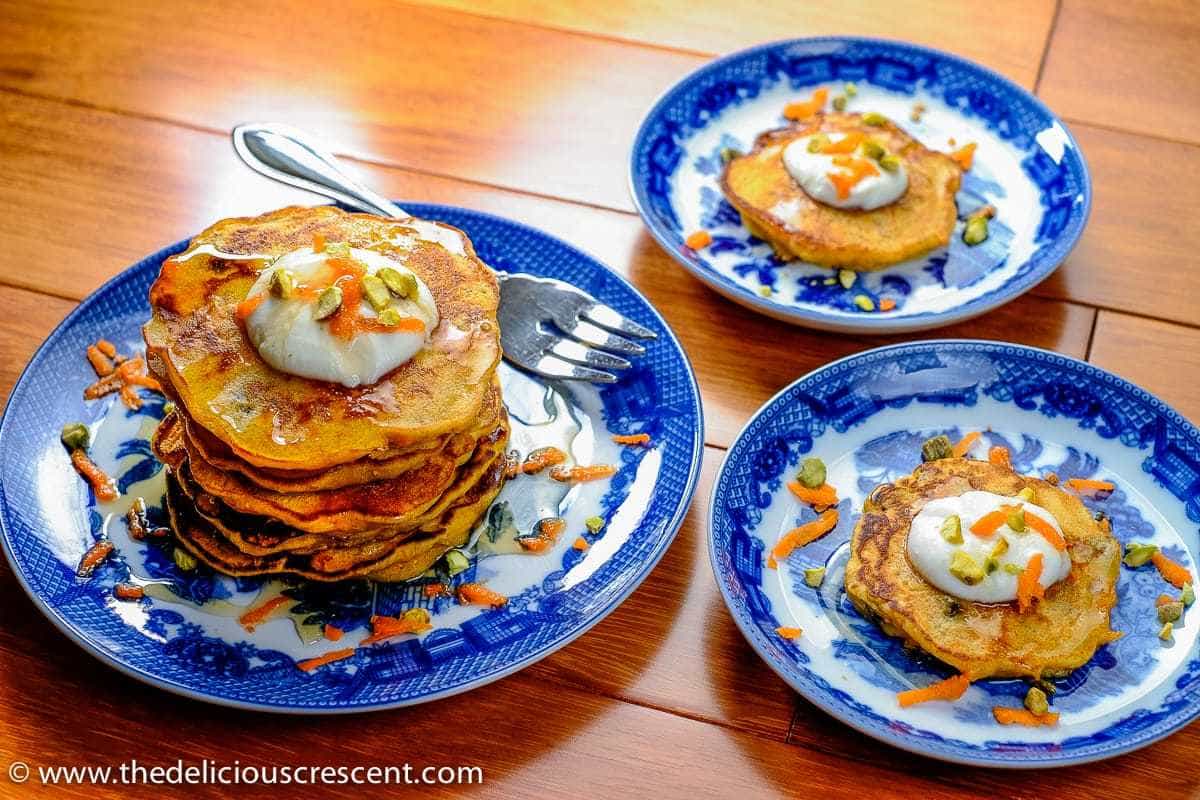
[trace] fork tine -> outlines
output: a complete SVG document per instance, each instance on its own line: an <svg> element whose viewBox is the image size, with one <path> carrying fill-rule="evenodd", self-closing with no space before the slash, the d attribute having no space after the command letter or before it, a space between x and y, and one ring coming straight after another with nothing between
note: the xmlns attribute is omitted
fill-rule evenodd
<svg viewBox="0 0 1200 800"><path fill-rule="evenodd" d="M578 342L572 340L560 339L548 351L554 355L566 361L586 366L598 368L621 370L631 368L631 363L625 359L615 355L590 348Z"/></svg>
<svg viewBox="0 0 1200 800"><path fill-rule="evenodd" d="M600 326L613 331L637 338L648 339L657 339L657 333L641 325L626 318L610 307L597 301L593 301L590 305L584 306L582 313L590 320Z"/></svg>
<svg viewBox="0 0 1200 800"><path fill-rule="evenodd" d="M580 320L572 328L563 331L583 343L606 350L629 355L643 355L646 349L639 344L607 331L590 322Z"/></svg>
<svg viewBox="0 0 1200 800"><path fill-rule="evenodd" d="M616 383L618 378L610 373L570 363L552 355L544 355L533 365L528 368L544 377L573 380L583 380L595 383Z"/></svg>

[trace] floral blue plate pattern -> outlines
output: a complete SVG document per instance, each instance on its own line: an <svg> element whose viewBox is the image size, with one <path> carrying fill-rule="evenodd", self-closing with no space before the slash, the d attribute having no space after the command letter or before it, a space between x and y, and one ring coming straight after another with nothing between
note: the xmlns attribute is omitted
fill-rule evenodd
<svg viewBox="0 0 1200 800"><path fill-rule="evenodd" d="M523 452L546 442L568 447L578 463L615 463L620 469L612 479L566 488L538 475L510 481L482 524L476 559L455 581L480 581L509 597L509 605L493 611L426 596L418 584L374 585L362 580L337 584L228 578L202 567L182 572L165 544L130 539L122 513L134 496L145 496L152 524L163 524L161 467L150 453L146 439L163 412L162 398L150 397L140 411L128 411L112 397L85 403L81 389L95 378L82 354L89 343L107 337L124 353L141 350L140 326L149 314L146 293L164 258L187 247L183 241L148 257L108 282L75 310L37 351L15 388L0 426L0 525L4 550L21 584L49 619L82 647L113 666L153 685L211 702L270 711L336 713L409 705L465 691L514 672L572 641L614 609L652 569L675 535L694 491L703 444L700 398L690 364L667 324L636 290L601 264L545 233L489 215L450 207L405 203L415 214L459 226L471 236L482 259L497 269L532 273L571 282L659 335L617 384L602 387L547 383L502 365L505 397L514 427L511 446ZM368 632L371 614L395 614L418 605L432 613L433 631L355 650L354 655L308 672L296 663L355 644ZM116 504L100 504L72 468L57 435L63 423L78 420L92 428L92 457L117 480L123 498ZM552 511L568 520L568 532L546 554L523 554L497 533L518 532ZM236 618L264 597L282 592L294 601L289 614L247 631ZM116 553L87 581L74 575L82 554L101 536L115 543ZM117 601L111 591L118 581L143 585L147 596L136 602ZM650 447L619 447L609 434L643 432L653 437ZM583 523L593 514L605 518L604 529L593 535ZM345 632L336 644L319 635L327 623ZM571 546L581 534L591 545L584 551Z"/></svg>
<svg viewBox="0 0 1200 800"><path fill-rule="evenodd" d="M744 635L767 663L808 700L859 730L898 747L949 761L997 767L1042 767L1087 762L1127 752L1164 737L1200 715L1200 659L1196 651L1200 612L1191 608L1166 642L1160 640L1154 600L1161 592L1176 594L1153 567L1121 568L1113 625L1124 637L1100 649L1088 664L1058 682L1050 703L1062 717L1055 728L1000 727L990 715L993 705L1021 706L1027 683L1009 680L979 681L955 704L936 702L901 709L895 693L949 676L945 667L914 656L855 611L842 588L849 539L871 488L910 472L920 462L920 445L927 437L945 432L955 441L969 431L985 431L971 455L983 458L989 445L1006 445L1018 472L1108 480L1116 487L1109 497L1083 497L1089 508L1108 514L1118 540L1152 542L1195 574L1200 553L1200 430L1152 395L1109 373L1063 355L1021 346L977 341L946 340L879 348L837 361L800 379L774 397L750 420L729 451L712 493L709 530L712 565L725 600ZM803 456L822 457L840 497L838 526L829 535L792 554L774 570L765 566L765 553L787 529L814 516L785 487ZM820 566L828 570L821 588L804 585L803 569ZM800 638L787 641L775 632L781 626L802 628Z"/></svg>
<svg viewBox="0 0 1200 800"><path fill-rule="evenodd" d="M992 71L943 52L893 41L841 37L789 40L760 46L716 60L691 74L661 97L643 122L633 145L629 178L635 203L654 237L688 271L730 299L778 319L816 328L857 333L889 333L929 329L973 317L1016 297L1047 277L1069 253L1085 226L1091 203L1090 177L1078 146L1063 123L1032 95ZM824 85L834 97L851 81L858 88L846 110L884 113L931 149L949 151L973 141L978 144L973 168L965 174L957 200L960 220L947 247L877 272L859 273L852 285L843 287L832 270L778 259L766 243L749 234L717 185L725 148L749 151L758 132L784 126L783 107ZM989 239L975 248L961 241L962 218L988 203L996 208ZM713 243L697 252L685 246L686 236L701 228L712 233ZM915 103L926 106L919 122L909 118ZM895 306L880 312L884 300Z"/></svg>

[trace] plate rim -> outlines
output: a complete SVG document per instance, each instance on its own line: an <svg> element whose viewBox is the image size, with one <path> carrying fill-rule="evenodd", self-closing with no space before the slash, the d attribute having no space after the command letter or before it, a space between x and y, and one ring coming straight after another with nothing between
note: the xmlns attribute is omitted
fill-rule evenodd
<svg viewBox="0 0 1200 800"><path fill-rule="evenodd" d="M877 37L830 35L778 39L743 48L716 58L690 71L658 95L645 113L631 143L628 163L627 186L636 211L659 246L690 274L727 299L771 318L803 327L839 333L864 334L892 334L920 332L948 326L980 316L1022 296L1051 276L1069 257L1078 245L1090 221L1094 194L1090 168L1083 150L1066 122L1033 93L990 67L944 50L901 40ZM638 181L638 154L651 122L673 96L703 73L720 68L730 61L760 52L794 45L816 45L846 43L905 48L981 72L1032 102L1060 127L1079 158L1082 182L1083 212L1077 227L1070 232L1061 256L1048 262L1021 279L1007 282L990 295L971 301L965 306L912 318L865 315L844 320L821 311L789 306L766 299L706 266L693 264L681 255L649 213L644 181Z"/></svg>
<svg viewBox="0 0 1200 800"><path fill-rule="evenodd" d="M480 688L511 675L568 646L605 619L632 595L653 571L673 543L694 500L705 449L705 424L702 395L691 359L669 323L653 303L625 277L598 258L555 235L533 226L491 213L450 204L398 200L401 207L450 210L480 217L492 222L520 228L564 246L600 268L643 301L665 331L667 340L680 354L694 400L693 407L696 419L695 435L686 482L656 553L648 559L626 588L576 630L515 662L448 688L419 697L379 703L333 707L258 703L208 694L161 677L105 651L67 620L28 583L13 550L14 544L7 520L8 502L0 475L0 548L24 593L50 622L73 643L105 665L143 683L180 696L218 706L284 715L319 716L378 712L432 702ZM117 283L127 279L153 262L159 262L188 245L192 236L163 247L130 264L87 294L44 338L18 375L0 418L0 442L5 440L13 398L35 364L41 360L50 343Z"/></svg>
<svg viewBox="0 0 1200 800"><path fill-rule="evenodd" d="M852 353L808 371L775 393L756 410L738 432L727 450L715 475L706 509L706 542L709 553L709 564L727 611L743 637L763 662L798 695L837 721L877 741L923 757L969 766L1013 770L1050 769L1092 763L1126 755L1156 743L1179 731L1200 717L1200 696L1193 702L1186 715L1174 725L1131 745L1121 744L1110 750L1073 757L1041 758L1034 760L1003 760L927 750L919 746L920 739L895 734L847 719L822 695L812 693L792 682L785 669L757 643L739 615L733 611L736 603L721 575L717 561L714 530L714 520L718 491L735 448L762 413L801 383L845 362L890 351L917 348L934 348L944 345L971 345L989 348L1011 348L1068 360L1093 372L1095 378L1110 381L1121 388L1142 394L1168 414L1173 414L1200 436L1200 427L1153 393L1108 370L1076 357L1044 348L1012 342L983 339L947 337L943 338L893 343Z"/></svg>

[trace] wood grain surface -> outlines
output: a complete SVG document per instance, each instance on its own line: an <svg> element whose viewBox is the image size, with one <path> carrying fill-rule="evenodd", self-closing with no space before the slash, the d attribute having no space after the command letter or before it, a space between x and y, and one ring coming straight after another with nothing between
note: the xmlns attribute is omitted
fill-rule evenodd
<svg viewBox="0 0 1200 800"><path fill-rule="evenodd" d="M737 631L712 578L706 544L707 498L725 449L755 409L794 378L841 356L899 339L837 336L781 325L726 301L687 275L652 240L633 211L625 185L628 142L658 93L711 57L773 38L844 33L907 39L971 57L1036 90L1072 127L1092 171L1096 198L1088 230L1062 268L1033 292L979 319L920 336L977 337L1026 343L1090 360L1151 390L1193 419L1200 418L1194 375L1200 367L1194 220L1200 212L1200 82L1195 9L1183 1L1037 0L968 4L945 0L766 3L742 9L719 2L546 0L347 0L318 7L302 1L173 3L0 0L0 216L0 396L6 398L31 353L77 302L132 262L217 220L320 199L255 176L233 158L227 130L239 121L277 119L306 127L336 146L365 181L398 199L463 205L532 224L569 241L630 279L662 312L689 352L702 388L708 442L697 497L671 549L640 589L585 637L515 676L458 697L407 710L319 719L231 711L161 693L95 662L46 624L6 565L0 565L0 797L49 796L82 798L280 796L281 789L13 785L2 772L15 759L35 765L172 764L175 760L254 764L482 766L484 786L420 787L422 796L543 797L1055 797L1193 797L1200 793L1200 727L1192 726L1143 751L1094 766L1047 772L994 772L940 764L880 745L801 700L756 656ZM372 797L367 787L333 786L303 796Z"/></svg>

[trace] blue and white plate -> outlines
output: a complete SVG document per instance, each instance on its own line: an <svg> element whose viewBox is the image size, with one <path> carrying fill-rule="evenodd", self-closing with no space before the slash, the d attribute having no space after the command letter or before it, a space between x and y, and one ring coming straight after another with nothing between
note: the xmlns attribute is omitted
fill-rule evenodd
<svg viewBox="0 0 1200 800"><path fill-rule="evenodd" d="M131 675L167 690L226 705L285 712L350 712L418 703L469 690L525 667L577 638L613 610L647 575L672 541L695 489L703 442L700 400L690 364L667 324L635 288L591 258L542 232L495 217L451 207L405 203L415 214L459 226L471 236L482 259L495 268L563 279L659 334L618 383L608 386L548 383L502 365L504 394L514 426L511 446L524 452L547 443L569 448L576 462L618 464L615 477L568 488L543 476L524 476L507 484L479 532L478 555L456 581L479 581L510 598L498 611L458 605L452 598L427 598L417 584L376 585L363 580L329 584L225 578L204 567L182 572L163 545L129 538L123 514L134 496L146 497L152 521L162 525L162 473L146 442L162 412L161 397L132 413L113 398L84 402L81 390L95 378L83 355L86 346L103 336L125 353L141 350L140 324L148 317L147 290L164 258L185 248L182 241L141 261L107 283L70 315L39 350L18 382L0 426L0 519L4 549L18 579L50 621L92 654ZM392 615L419 605L432 613L433 631L355 650L354 656L306 672L296 663L357 644L368 631L371 614ZM123 497L115 504L100 504L74 471L58 438L63 423L82 420L92 428L92 457L118 481ZM569 526L554 549L542 555L522 554L511 537L552 514L565 517ZM281 592L291 598L290 613L248 631L237 622L242 612ZM75 577L81 556L102 536L116 544L116 554L88 581ZM113 599L117 581L143 585L147 597L135 603ZM621 447L611 442L610 433L650 433L650 447ZM604 529L593 535L583 522L595 514L605 519ZM345 632L336 643L320 636L326 623ZM572 546L580 535L590 544L586 551Z"/></svg>
<svg viewBox="0 0 1200 800"><path fill-rule="evenodd" d="M949 669L914 657L855 611L842 588L849 541L866 496L875 486L907 474L919 463L921 442L943 432L955 440L970 431L986 431L971 453L982 458L989 445L1007 445L1018 472L1104 479L1117 485L1108 499L1084 498L1089 508L1108 514L1118 540L1154 543L1195 574L1200 554L1200 431L1162 401L1110 373L1068 357L1028 347L978 341L944 340L879 348L837 361L798 380L770 400L742 430L720 470L710 504L711 561L725 601L743 634L770 666L804 697L854 728L898 747L945 760L997 767L1045 767L1087 762L1134 750L1167 735L1200 715L1200 660L1196 652L1200 607L1189 609L1168 642L1160 640L1154 599L1161 593L1178 594L1151 566L1135 570L1121 566L1113 627L1125 636L1099 649L1090 662L1056 684L1051 707L1061 715L1057 728L1000 726L991 715L993 705L1020 706L1028 684L1013 679L975 682L960 700L899 707L895 693L948 677ZM776 569L764 567L765 554L785 531L815 514L792 497L785 485L808 454L822 458L841 499L836 530L793 554ZM802 569L826 566L826 577L819 590L805 586ZM778 627L801 627L803 635L791 641L775 633Z"/></svg>
<svg viewBox="0 0 1200 800"><path fill-rule="evenodd" d="M778 319L816 328L857 333L903 332L933 328L970 318L1011 300L1047 277L1066 257L1083 231L1091 204L1091 182L1081 152L1065 125L1031 94L988 69L943 52L904 43L861 38L835 37L784 41L763 45L716 60L683 79L655 104L636 135L631 158L631 187L636 205L653 235L688 271L730 299ZM789 102L808 98L817 87L828 87L831 99L850 81L858 87L846 110L884 113L930 149L949 151L973 141L978 144L972 169L965 174L957 200L960 218L988 203L997 209L987 242L973 248L962 243L960 220L947 247L878 272L860 273L848 289L834 279L836 271L776 258L768 245L747 232L734 208L724 199L718 185L724 148L749 151L758 133L787 124L781 112ZM685 237L699 229L711 232L714 242L698 252L684 246ZM916 102L927 107L919 123L909 119ZM879 311L883 299L895 304L891 311Z"/></svg>

